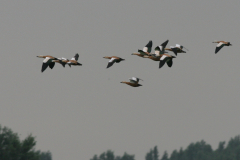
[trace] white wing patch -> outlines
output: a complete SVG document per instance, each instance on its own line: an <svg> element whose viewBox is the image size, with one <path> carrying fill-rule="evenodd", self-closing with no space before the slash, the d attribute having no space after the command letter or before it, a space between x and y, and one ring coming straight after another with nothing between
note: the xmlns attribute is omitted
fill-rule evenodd
<svg viewBox="0 0 240 160"><path fill-rule="evenodd" d="M159 46L161 52L162 50L163 52L163 46Z"/></svg>
<svg viewBox="0 0 240 160"><path fill-rule="evenodd" d="M137 78L136 77L132 77L132 80L137 81Z"/></svg>
<svg viewBox="0 0 240 160"><path fill-rule="evenodd" d="M225 43L219 42L221 43L218 43L217 47L219 47L223 45Z"/></svg>
<svg viewBox="0 0 240 160"><path fill-rule="evenodd" d="M116 58L111 58L109 62L113 62Z"/></svg>
<svg viewBox="0 0 240 160"><path fill-rule="evenodd" d="M176 47L181 48L181 45L177 44L176 43Z"/></svg>
<svg viewBox="0 0 240 160"><path fill-rule="evenodd" d="M164 60L167 56L165 55L163 55L160 60Z"/></svg>
<svg viewBox="0 0 240 160"><path fill-rule="evenodd" d="M143 50L144 52L148 52L148 48L146 47L144 47Z"/></svg>
<svg viewBox="0 0 240 160"><path fill-rule="evenodd" d="M47 63L50 58L48 57L46 57L43 61L43 63Z"/></svg>

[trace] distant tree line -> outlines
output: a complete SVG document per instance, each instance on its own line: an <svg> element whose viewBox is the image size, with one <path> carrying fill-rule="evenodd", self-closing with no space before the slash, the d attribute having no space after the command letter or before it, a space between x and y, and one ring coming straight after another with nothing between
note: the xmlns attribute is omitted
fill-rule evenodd
<svg viewBox="0 0 240 160"><path fill-rule="evenodd" d="M230 139L226 146L224 141L219 143L218 148L214 151L211 146L204 141L203 140L199 142L189 144L187 148L185 149L181 148L178 150L174 150L169 156L166 150L161 157L160 157L157 146L156 146L147 153L146 152L145 160L240 160L240 135ZM109 150L108 151L103 153L99 156L95 155L91 160L135 160L134 155L130 155L126 153L121 157L122 156L115 156L113 152L114 151Z"/></svg>
<svg viewBox="0 0 240 160"><path fill-rule="evenodd" d="M125 152L123 156L115 156L113 151L109 150L105 152L104 152L98 156L97 155L93 155L95 156L91 159L89 160L135 160L134 157L134 155L130 155L126 153Z"/></svg>
<svg viewBox="0 0 240 160"><path fill-rule="evenodd" d="M0 124L0 160L52 160L52 157L51 152L42 152L38 150L36 152L35 147L36 143L35 136L34 138L31 134L27 136L24 140L20 140L20 139L17 133L15 133L10 129L6 127L2 127Z"/></svg>

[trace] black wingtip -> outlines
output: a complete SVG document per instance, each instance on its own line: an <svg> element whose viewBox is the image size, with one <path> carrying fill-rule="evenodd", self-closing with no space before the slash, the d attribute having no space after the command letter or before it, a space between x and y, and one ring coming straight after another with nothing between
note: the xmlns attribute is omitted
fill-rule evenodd
<svg viewBox="0 0 240 160"><path fill-rule="evenodd" d="M166 40L165 42L160 45L163 46L164 49L167 45L169 41L170 40Z"/></svg>
<svg viewBox="0 0 240 160"><path fill-rule="evenodd" d="M152 41L151 39L145 47L151 48L152 46Z"/></svg>
<svg viewBox="0 0 240 160"><path fill-rule="evenodd" d="M166 63L164 61L160 61L159 65L159 69L163 67L162 66Z"/></svg>
<svg viewBox="0 0 240 160"><path fill-rule="evenodd" d="M42 66L42 67L41 71L44 72L47 68L49 65L47 63L43 63Z"/></svg>

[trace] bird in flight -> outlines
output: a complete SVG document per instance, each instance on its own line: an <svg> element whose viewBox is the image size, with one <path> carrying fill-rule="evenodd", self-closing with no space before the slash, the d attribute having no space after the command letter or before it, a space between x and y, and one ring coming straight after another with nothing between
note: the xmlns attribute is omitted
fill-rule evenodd
<svg viewBox="0 0 240 160"><path fill-rule="evenodd" d="M131 81L129 82L123 81L120 83L124 83L133 87L137 87L142 86L142 85L138 83L140 79L141 80L144 81L142 79L134 77L133 77L129 79Z"/></svg>
<svg viewBox="0 0 240 160"><path fill-rule="evenodd" d="M225 46L231 46L233 45L229 42L223 41L215 41L212 43L218 43L215 50L215 54L218 53L219 50Z"/></svg>
<svg viewBox="0 0 240 160"><path fill-rule="evenodd" d="M41 55L36 57L40 58L44 58L41 71L44 72L48 66L49 66L52 70L55 65L55 61L54 63L53 60L59 60L55 57L51 56L48 55L44 56Z"/></svg>
<svg viewBox="0 0 240 160"><path fill-rule="evenodd" d="M126 60L119 57L113 56L110 57L106 56L102 58L109 59L110 59L108 63L107 68L111 67L115 62L117 63L121 63L119 62Z"/></svg>

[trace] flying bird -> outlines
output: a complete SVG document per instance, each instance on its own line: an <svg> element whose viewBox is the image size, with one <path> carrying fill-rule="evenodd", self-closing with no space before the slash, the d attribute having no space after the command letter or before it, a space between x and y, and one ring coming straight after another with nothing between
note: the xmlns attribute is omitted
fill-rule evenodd
<svg viewBox="0 0 240 160"><path fill-rule="evenodd" d="M63 57L62 58L58 58L58 60L53 60L52 62L60 63L64 68L65 66L67 63L68 61L69 63L69 60ZM69 67L71 67L70 63L69 65L68 63Z"/></svg>
<svg viewBox="0 0 240 160"><path fill-rule="evenodd" d="M170 48L167 48L164 50L168 50L174 52L174 53L177 57L177 53L185 53L187 52L182 49L185 48L188 52L188 49L181 45L177 44L176 44L174 48L174 46L170 46Z"/></svg>
<svg viewBox="0 0 240 160"><path fill-rule="evenodd" d="M166 40L165 42L155 48L155 50L154 54L151 54L151 56L153 56L157 57L163 55L165 53L167 53L165 50L166 47L169 41L170 40Z"/></svg>
<svg viewBox="0 0 240 160"><path fill-rule="evenodd" d="M215 54L218 53L219 50L225 46L231 46L233 45L229 42L223 41L215 41L212 43L218 43L215 50Z"/></svg>
<svg viewBox="0 0 240 160"><path fill-rule="evenodd" d="M145 58L145 57L143 56L148 55L151 53L152 45L152 41L150 40L147 45L142 49L144 50L138 50L139 53L132 53L132 55L137 55L137 56Z"/></svg>
<svg viewBox="0 0 240 160"><path fill-rule="evenodd" d="M55 65L55 61L54 63L53 60L58 60L58 59L52 56L47 55L45 56L44 56L41 55L36 57L40 58L44 58L41 71L44 72L48 66L49 66L52 70Z"/></svg>
<svg viewBox="0 0 240 160"><path fill-rule="evenodd" d="M142 79L134 77L133 77L129 79L131 81L129 82L123 81L120 83L124 83L133 87L137 87L142 86L142 85L138 83L140 79L141 80L144 81Z"/></svg>
<svg viewBox="0 0 240 160"><path fill-rule="evenodd" d="M79 55L77 52L74 57L66 63L71 67L71 65L78 66L76 65L82 66L82 64L78 62Z"/></svg>
<svg viewBox="0 0 240 160"><path fill-rule="evenodd" d="M145 58L148 58L154 61L160 61L160 58L166 53L167 53L165 50L165 48L169 40L166 40L165 42L160 45L156 47L155 48L155 52L154 53L149 55L150 56L145 56Z"/></svg>
<svg viewBox="0 0 240 160"><path fill-rule="evenodd" d="M119 57L114 56L110 57L106 56L102 58L109 59L110 59L108 63L107 68L111 67L115 62L118 63L125 60L126 59L123 59Z"/></svg>
<svg viewBox="0 0 240 160"><path fill-rule="evenodd" d="M166 62L168 66L171 67L173 63L172 59L177 57L171 55L165 54L160 58L159 68L161 68Z"/></svg>

